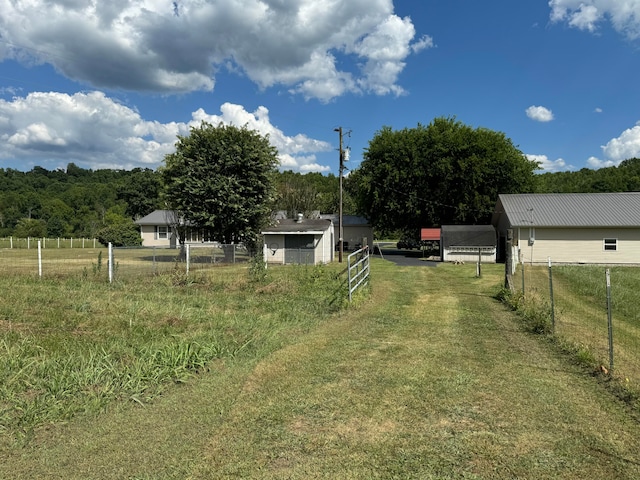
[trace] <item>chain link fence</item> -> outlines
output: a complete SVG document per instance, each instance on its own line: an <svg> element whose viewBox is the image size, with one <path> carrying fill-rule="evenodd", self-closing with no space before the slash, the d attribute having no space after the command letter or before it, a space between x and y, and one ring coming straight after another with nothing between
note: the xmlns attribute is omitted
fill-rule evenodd
<svg viewBox="0 0 640 480"><path fill-rule="evenodd" d="M586 363L594 364L605 373L609 373L618 378L634 391L640 393L640 311L637 307L640 299L640 269L627 266L613 267L578 265L552 265L550 261L547 266L525 264L519 264L511 279L514 293L523 295L520 301L525 314L528 308L535 308L538 312L542 311L545 325L539 325L540 329L547 328L559 339L569 344Z"/></svg>

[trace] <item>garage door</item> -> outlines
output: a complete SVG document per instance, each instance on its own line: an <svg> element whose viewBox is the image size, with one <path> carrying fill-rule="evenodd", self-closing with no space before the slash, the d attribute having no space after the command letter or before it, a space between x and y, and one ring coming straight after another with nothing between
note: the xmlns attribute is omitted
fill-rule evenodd
<svg viewBox="0 0 640 480"><path fill-rule="evenodd" d="M315 235L289 235L285 236L285 263L290 264L315 264L314 251Z"/></svg>

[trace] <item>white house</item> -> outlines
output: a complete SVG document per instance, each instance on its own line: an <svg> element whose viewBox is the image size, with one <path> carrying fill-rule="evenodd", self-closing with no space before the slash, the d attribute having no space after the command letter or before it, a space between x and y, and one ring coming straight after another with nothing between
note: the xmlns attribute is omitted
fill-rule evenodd
<svg viewBox="0 0 640 480"><path fill-rule="evenodd" d="M179 243L178 233L174 226L181 223L181 219L176 217L175 211L167 210L156 210L134 222L140 226L142 245L146 247L152 246L159 247L176 247ZM185 243L198 243L210 241L204 230L200 229L188 227L184 229Z"/></svg>
<svg viewBox="0 0 640 480"><path fill-rule="evenodd" d="M304 218L300 215L296 220L288 219L280 219L272 226L265 229L261 232L264 239L263 251L265 262L275 264L287 264L296 263L309 264L330 263L334 258L334 227L331 220L323 219L312 219Z"/></svg>
<svg viewBox="0 0 640 480"><path fill-rule="evenodd" d="M498 230L500 250L503 255L510 237L514 262L545 263L550 259L555 263L618 264L640 264L640 192L616 193L516 194L504 194L499 196L491 222Z"/></svg>

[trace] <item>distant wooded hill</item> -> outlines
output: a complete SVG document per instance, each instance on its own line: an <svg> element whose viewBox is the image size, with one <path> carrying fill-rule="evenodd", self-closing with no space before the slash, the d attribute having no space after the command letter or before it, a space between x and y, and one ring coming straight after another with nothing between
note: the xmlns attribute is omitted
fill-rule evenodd
<svg viewBox="0 0 640 480"><path fill-rule="evenodd" d="M27 172L0 168L0 237L12 236L25 237L95 237L98 231L106 226L131 221L162 207L162 187L159 172L149 169L119 170L87 170L70 163L65 170L47 170L38 166ZM573 172L547 173L536 175L536 193L607 192L640 191L640 159L634 158L624 161L618 166L596 170L584 169ZM323 213L336 213L339 205L339 180L338 176L315 173L302 174L290 171L277 173L278 200L275 209L285 210L291 215L319 210ZM356 213L346 188L343 198L344 213Z"/></svg>
<svg viewBox="0 0 640 480"><path fill-rule="evenodd" d="M38 166L27 172L11 169L0 169L0 237L77 237L94 238L103 227L129 222L146 215L156 209L163 208L161 178L158 172L150 169L118 170L89 170L70 163L65 170L48 170ZM326 176L319 173L302 174L288 171L277 174L278 202L275 209L285 210L291 215L318 210L331 213L337 211L339 199L339 178L333 175Z"/></svg>
<svg viewBox="0 0 640 480"><path fill-rule="evenodd" d="M584 168L578 171L549 173L537 175L538 184L537 193L588 193L611 192L640 191L640 159L632 158L622 162L617 166L593 170Z"/></svg>

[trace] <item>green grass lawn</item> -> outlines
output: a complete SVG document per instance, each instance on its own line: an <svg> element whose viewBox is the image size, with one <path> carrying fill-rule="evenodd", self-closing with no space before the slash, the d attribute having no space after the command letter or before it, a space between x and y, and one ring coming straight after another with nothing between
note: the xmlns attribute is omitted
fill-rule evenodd
<svg viewBox="0 0 640 480"><path fill-rule="evenodd" d="M119 361L116 372L135 364L137 354L167 364L157 352L173 358L169 344L183 345L174 356L184 358L185 345L218 345L199 360L163 380L151 380L148 397L122 390L96 408L81 409L82 401L66 415L35 423L28 434L12 423L0 436L0 478L160 479L258 478L262 479L353 478L640 478L640 425L634 412L550 343L524 330L518 317L495 300L504 266L483 266L483 279L476 278L474 265L402 268L380 259L373 260L371 295L358 297L351 307L343 303L344 289L334 278L341 266L269 269L266 280L252 283L244 271L192 281L170 276L134 284L110 286L50 282L35 287L24 280L0 280L1 292L15 292L1 300L0 318L4 345L0 358L31 356L11 377L22 383L25 402L46 387L30 375L62 345L68 344L67 357L86 351ZM49 305L54 313L46 321L37 305ZM3 392L2 408L12 407ZM64 366L64 353L59 353L57 362ZM64 396L48 396L53 403Z"/></svg>

